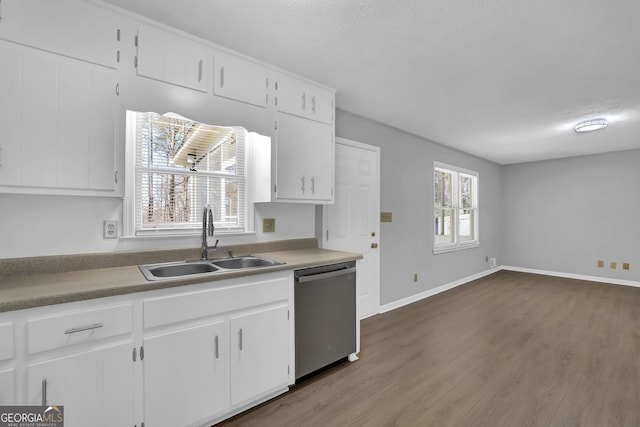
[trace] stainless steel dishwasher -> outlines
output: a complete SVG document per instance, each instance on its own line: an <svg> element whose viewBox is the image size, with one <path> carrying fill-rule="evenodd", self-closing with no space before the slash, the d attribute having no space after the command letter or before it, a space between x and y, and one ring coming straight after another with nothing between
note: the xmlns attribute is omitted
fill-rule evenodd
<svg viewBox="0 0 640 427"><path fill-rule="evenodd" d="M347 357L356 351L356 261L348 262L296 270L294 274L295 280L294 296L295 300L295 359L296 363L295 374L297 380L332 363Z"/></svg>

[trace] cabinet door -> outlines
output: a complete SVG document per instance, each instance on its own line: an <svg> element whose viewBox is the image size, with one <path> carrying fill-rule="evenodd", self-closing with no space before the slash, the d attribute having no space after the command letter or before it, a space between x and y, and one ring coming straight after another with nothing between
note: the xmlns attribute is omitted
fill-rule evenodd
<svg viewBox="0 0 640 427"><path fill-rule="evenodd" d="M133 373L132 344L128 343L63 357L44 362L31 364L27 368L27 397L29 405L51 404L64 406L65 416L65 426L118 426L133 425Z"/></svg>
<svg viewBox="0 0 640 427"><path fill-rule="evenodd" d="M7 406L15 404L15 398L14 377L15 379L14 369L8 369L0 372L0 406Z"/></svg>
<svg viewBox="0 0 640 427"><path fill-rule="evenodd" d="M286 114L279 114L276 144L276 199L284 201L311 201L329 203L333 202L334 164L334 153L333 126Z"/></svg>
<svg viewBox="0 0 640 427"><path fill-rule="evenodd" d="M186 53L179 38L168 33L154 28L142 28L138 30L137 65L137 75L142 76L185 87L186 82Z"/></svg>
<svg viewBox="0 0 640 427"><path fill-rule="evenodd" d="M21 57L20 48L16 45L0 40L0 78L0 91L2 98L0 105L0 129L2 129L2 136L0 140L0 185L18 185L20 181L21 154L20 149L20 89ZM0 21L0 29L4 23Z"/></svg>
<svg viewBox="0 0 640 427"><path fill-rule="evenodd" d="M207 91L208 65L209 49L198 43L158 29L149 27L138 29L137 65L137 75L147 77L164 82L205 92Z"/></svg>
<svg viewBox="0 0 640 427"><path fill-rule="evenodd" d="M86 140L88 145L88 162L89 172L88 189L95 190L107 190L111 191L115 189L114 173L115 169L116 126L117 94L115 73L111 70L98 67L92 67L89 76L89 97L85 115L88 114L88 119L90 131Z"/></svg>
<svg viewBox="0 0 640 427"><path fill-rule="evenodd" d="M21 79L13 84L19 84L21 89L20 117L21 131L21 157L20 161L22 185L41 187L56 187L58 180L58 137L57 133L58 125L57 108L58 96L57 60L54 55L28 48L22 48L22 62Z"/></svg>
<svg viewBox="0 0 640 427"><path fill-rule="evenodd" d="M230 367L231 401L232 407L236 407L262 395L286 387L288 381L289 359L289 330L288 307L284 304L235 315L230 318Z"/></svg>
<svg viewBox="0 0 640 427"><path fill-rule="evenodd" d="M118 43L116 17L114 13L83 0L60 0L54 3L59 3L58 42L57 53L113 68L117 67L117 47Z"/></svg>
<svg viewBox="0 0 640 427"><path fill-rule="evenodd" d="M304 137L306 120L301 118L286 114L279 114L277 125L276 148L276 171L275 175L276 191L276 198L279 200L303 200L308 198L308 188L305 181L309 179L307 164L309 160Z"/></svg>
<svg viewBox="0 0 640 427"><path fill-rule="evenodd" d="M150 337L144 339L144 413L145 425L158 427L165 426L169 427L190 425L211 418L223 412L228 406L228 385L225 368L226 360L226 338L224 320L212 323L191 327Z"/></svg>
<svg viewBox="0 0 640 427"><path fill-rule="evenodd" d="M268 79L266 69L258 64L249 61L233 55L220 52L216 52L214 56L214 95L223 97L243 102L261 107L266 107L268 103Z"/></svg>
<svg viewBox="0 0 640 427"><path fill-rule="evenodd" d="M208 73L209 69L209 49L193 42L186 46L186 87L204 92L207 92Z"/></svg>
<svg viewBox="0 0 640 427"><path fill-rule="evenodd" d="M21 6L24 0L3 0L0 4L0 38L6 40L19 41L21 32Z"/></svg>
<svg viewBox="0 0 640 427"><path fill-rule="evenodd" d="M278 111L284 112L317 121L329 124L333 123L334 106L333 105L334 94L330 91L314 85L310 83L287 76L279 76L276 84L277 94L277 105Z"/></svg>
<svg viewBox="0 0 640 427"><path fill-rule="evenodd" d="M332 203L334 199L333 190L335 179L334 173L335 157L335 147L333 133L333 126L321 123L311 122L305 125L306 131L304 135L308 145L309 171L310 180L309 187L311 192L310 197L317 202L328 203Z"/></svg>

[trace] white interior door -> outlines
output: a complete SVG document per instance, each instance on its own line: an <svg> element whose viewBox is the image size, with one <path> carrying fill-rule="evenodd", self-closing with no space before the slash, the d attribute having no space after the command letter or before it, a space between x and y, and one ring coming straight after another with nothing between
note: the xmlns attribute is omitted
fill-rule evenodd
<svg viewBox="0 0 640 427"><path fill-rule="evenodd" d="M379 241L380 224L379 220L380 204L379 192L380 176L379 168L380 148L336 137L336 152L335 203L325 207L323 218L324 225L323 244L325 248L359 253L363 255L358 271L359 313L361 318L376 314L379 306L380 292L380 270Z"/></svg>

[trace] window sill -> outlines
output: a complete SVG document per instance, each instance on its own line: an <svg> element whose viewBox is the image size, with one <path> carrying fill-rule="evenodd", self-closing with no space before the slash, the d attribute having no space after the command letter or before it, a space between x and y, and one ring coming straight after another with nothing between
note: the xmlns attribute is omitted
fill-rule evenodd
<svg viewBox="0 0 640 427"><path fill-rule="evenodd" d="M194 237L201 237L202 231L191 233L185 233L177 234L179 233L156 232L147 233L139 235L132 235L120 236L119 240L143 240L166 239L191 239ZM228 232L220 231L221 232L216 232L214 237L210 237L210 239L215 239L215 236L220 237L247 236L256 235L256 231L232 231Z"/></svg>
<svg viewBox="0 0 640 427"><path fill-rule="evenodd" d="M447 246L438 247L433 249L433 254L435 255L444 253L448 253L467 249L476 248L480 246L479 241L472 242Z"/></svg>

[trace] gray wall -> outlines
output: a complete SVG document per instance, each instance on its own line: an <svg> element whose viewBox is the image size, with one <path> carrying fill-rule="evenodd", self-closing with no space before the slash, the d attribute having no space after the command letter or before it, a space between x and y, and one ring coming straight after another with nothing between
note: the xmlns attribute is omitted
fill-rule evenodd
<svg viewBox="0 0 640 427"><path fill-rule="evenodd" d="M487 270L486 256L497 258L497 265L501 265L501 217L503 208L501 166L443 146L346 112L338 110L336 118L336 136L381 147L381 210L393 213L393 222L381 224L380 252L381 258L381 304L387 304ZM480 247L436 255L432 254L433 238L433 161L446 163L479 172ZM413 282L413 273L418 273L418 283Z"/></svg>
<svg viewBox="0 0 640 427"><path fill-rule="evenodd" d="M503 257L504 265L575 274L640 281L640 251L637 246L640 235L640 150L504 166L504 197L505 203ZM621 269L622 262L630 262L629 272ZM598 259L605 260L606 268L597 268ZM616 261L619 267L615 270L609 268L610 261Z"/></svg>

